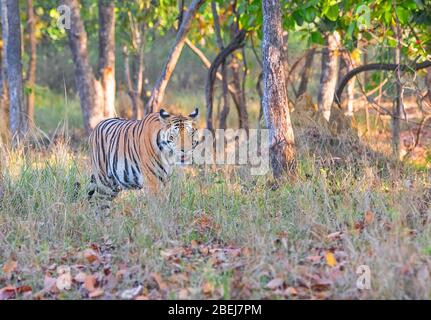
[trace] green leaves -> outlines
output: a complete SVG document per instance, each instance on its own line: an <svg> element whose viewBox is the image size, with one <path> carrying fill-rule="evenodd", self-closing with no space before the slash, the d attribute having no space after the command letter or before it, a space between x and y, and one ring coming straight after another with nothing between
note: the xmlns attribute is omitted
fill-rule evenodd
<svg viewBox="0 0 431 320"><path fill-rule="evenodd" d="M339 15L339 9L338 5L336 5L328 8L324 14L328 19L332 21L336 21L338 19Z"/></svg>

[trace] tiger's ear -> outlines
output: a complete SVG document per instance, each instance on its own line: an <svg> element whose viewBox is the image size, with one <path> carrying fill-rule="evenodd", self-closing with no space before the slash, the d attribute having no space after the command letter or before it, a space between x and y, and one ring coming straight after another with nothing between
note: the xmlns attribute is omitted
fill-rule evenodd
<svg viewBox="0 0 431 320"><path fill-rule="evenodd" d="M196 108L195 109L191 114L190 112L189 117L193 119L194 121L196 118L199 114L199 110L200 109Z"/></svg>
<svg viewBox="0 0 431 320"><path fill-rule="evenodd" d="M160 120L164 121L164 120L168 119L171 115L163 109L160 109L159 116L160 116Z"/></svg>

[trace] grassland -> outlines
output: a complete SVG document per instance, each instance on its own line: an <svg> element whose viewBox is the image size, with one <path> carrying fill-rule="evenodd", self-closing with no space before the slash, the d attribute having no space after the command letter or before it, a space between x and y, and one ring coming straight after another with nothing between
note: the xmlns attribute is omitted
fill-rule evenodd
<svg viewBox="0 0 431 320"><path fill-rule="evenodd" d="M372 153L368 146L339 138L330 149L323 132L311 135L308 130L297 130L298 178L272 190L270 176L251 176L244 167L193 167L177 171L170 185L155 198L150 198L141 191L124 192L112 203L110 211L101 213L85 199L85 188L89 178L89 161L85 143L78 148L70 146L67 141L59 141L43 146L13 150L3 145L0 152L2 197L0 201L0 287L2 298L68 299L87 298L101 299L120 298L154 299L227 298L239 299L258 298L293 299L316 298L431 299L431 235L429 203L429 179L427 171L405 164L393 164L385 155ZM356 269L361 265L368 265L371 271L371 290L358 290ZM74 200L75 182L81 182L78 199ZM39 125L49 130L57 119ZM70 114L75 115L77 104L71 100L72 109Z"/></svg>

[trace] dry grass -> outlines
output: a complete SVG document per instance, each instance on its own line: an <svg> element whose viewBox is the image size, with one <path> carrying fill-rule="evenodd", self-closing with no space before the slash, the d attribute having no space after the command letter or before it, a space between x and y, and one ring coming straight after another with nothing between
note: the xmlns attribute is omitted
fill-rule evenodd
<svg viewBox="0 0 431 320"><path fill-rule="evenodd" d="M273 192L267 187L269 177L253 177L243 168L228 167L214 168L191 168L177 173L170 186L155 199L150 199L142 192L123 192L107 214L101 214L85 200L85 190L81 190L77 201L73 200L75 180L85 186L89 178L87 153L83 150L73 150L65 144L54 144L43 150L25 149L15 150L1 148L1 170L3 193L0 210L0 288L9 285L14 287L31 286L32 292L13 294L17 298L89 298L92 291L75 279L68 290L51 289L48 280L60 277L58 266L65 265L71 268L72 278L81 272L95 276L96 287L104 290L92 296L99 298L119 298L124 290L139 287L139 298L320 298L431 299L431 231L428 206L429 179L425 173L403 166L393 166L381 156L370 157L359 145L353 153L349 139L329 143L323 132L309 136L308 130L298 132L299 156L298 181L286 183ZM371 270L371 290L360 291L355 287L358 265L368 265ZM82 252L90 247L97 253L97 259L82 259ZM335 266L326 260L329 251L336 259ZM4 267L11 261L17 261L17 268ZM330 156L335 147L339 151L337 159Z"/></svg>

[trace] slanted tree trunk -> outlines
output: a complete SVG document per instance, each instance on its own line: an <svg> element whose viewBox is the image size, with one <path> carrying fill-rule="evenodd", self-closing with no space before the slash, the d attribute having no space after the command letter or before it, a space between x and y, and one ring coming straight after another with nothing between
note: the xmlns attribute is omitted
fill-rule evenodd
<svg viewBox="0 0 431 320"><path fill-rule="evenodd" d="M403 97L404 89L401 82L401 70L400 66L401 62L401 32L398 17L396 13L396 2L397 1L393 0L392 3L395 14L395 19L396 23L395 28L395 34L397 41L397 45L395 49L395 64L397 65L396 74L396 91L397 95L393 105L392 124L392 141L393 155L394 159L399 160L400 154L400 122L401 112L404 108L403 103Z"/></svg>
<svg viewBox="0 0 431 320"><path fill-rule="evenodd" d="M27 0L27 26L26 31L29 37L29 46L28 48L29 60L26 78L25 80L26 86L26 91L28 119L29 126L32 127L34 126L34 110L35 92L36 70L37 47L36 36L36 21L35 17L34 12L33 0Z"/></svg>
<svg viewBox="0 0 431 320"><path fill-rule="evenodd" d="M274 177L279 180L286 171L292 175L295 168L295 146L293 129L291 123L288 105L288 100L285 82L286 77L283 62L283 33L280 6L279 0L262 0L263 22L263 41L262 45L263 59L263 75L264 83L263 108L267 127L269 130L270 159Z"/></svg>
<svg viewBox="0 0 431 320"><path fill-rule="evenodd" d="M325 36L326 47L322 50L322 66L321 73L319 90L318 95L318 107L319 111L327 121L329 121L330 115L331 106L334 98L334 94L336 89L338 70L338 53L339 35L336 31L333 33L327 33Z"/></svg>
<svg viewBox="0 0 431 320"><path fill-rule="evenodd" d="M354 69L355 66L351 57L350 56L349 52L345 51L343 51L340 55L338 80L340 80L349 72ZM353 116L353 111L354 91L355 81L350 81L347 86L347 106L346 115L349 116Z"/></svg>
<svg viewBox="0 0 431 320"><path fill-rule="evenodd" d="M175 42L169 53L168 58L157 81L156 82L146 106L146 113L159 110L168 83L177 63L183 48L187 34L191 26L192 21L201 5L203 4L205 0L193 0L190 6L183 16L182 22L177 34Z"/></svg>
<svg viewBox="0 0 431 320"><path fill-rule="evenodd" d="M19 2L15 0L2 0L2 18L4 30L3 33L3 41L6 48L7 79L9 91L9 97L10 129L12 136L16 142L24 137L28 128L28 123L27 112L23 97L22 59L21 30L20 21Z"/></svg>
<svg viewBox="0 0 431 320"><path fill-rule="evenodd" d="M216 77L218 69L224 59L233 52L238 49L244 46L245 32L244 30L241 30L229 44L225 49L218 54L212 63L209 69L205 87L206 107L206 119L207 127L210 131L214 129L213 122L213 98L214 84ZM230 91L234 100L235 104L237 104L236 97L237 93Z"/></svg>
<svg viewBox="0 0 431 320"><path fill-rule="evenodd" d="M308 83L309 79L310 79L312 67L314 56L316 50L315 48L311 48L307 53L301 77L300 84L297 91L296 98L300 97L303 94L307 91Z"/></svg>
<svg viewBox="0 0 431 320"><path fill-rule="evenodd" d="M107 118L115 116L115 94L116 90L115 77L115 25L114 2L110 0L98 0L99 18L99 77L103 90L103 116Z"/></svg>

